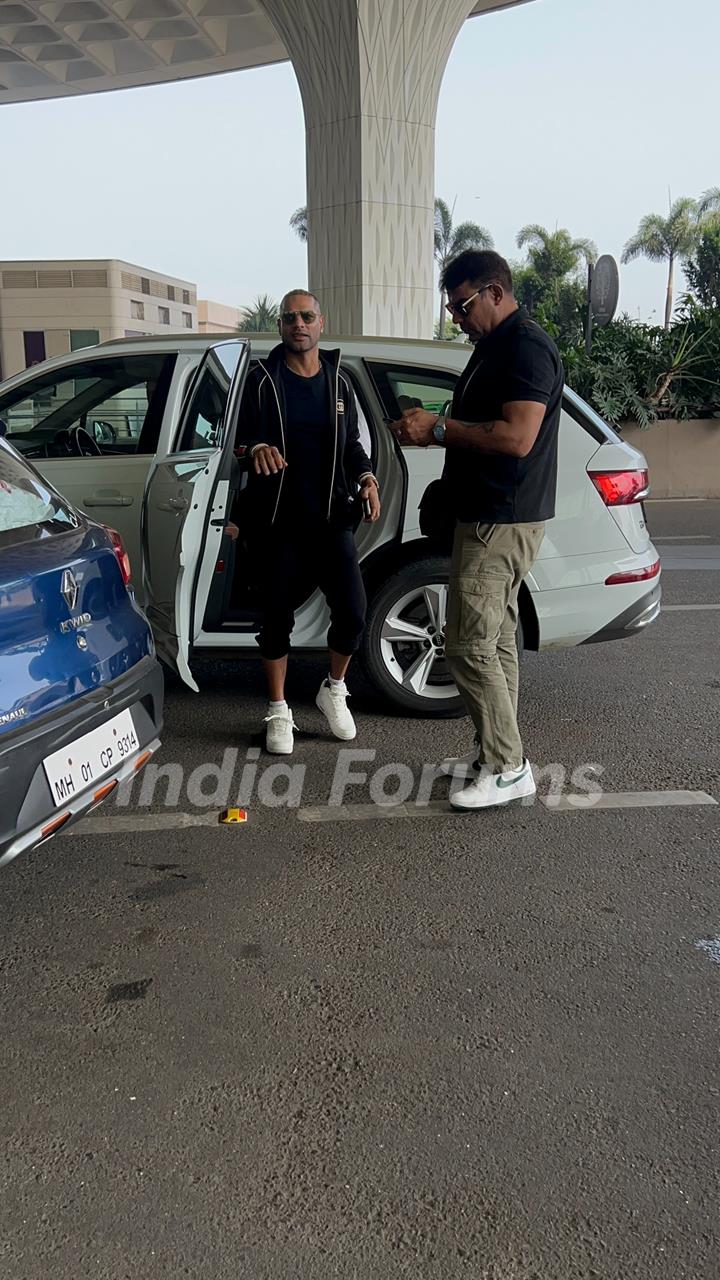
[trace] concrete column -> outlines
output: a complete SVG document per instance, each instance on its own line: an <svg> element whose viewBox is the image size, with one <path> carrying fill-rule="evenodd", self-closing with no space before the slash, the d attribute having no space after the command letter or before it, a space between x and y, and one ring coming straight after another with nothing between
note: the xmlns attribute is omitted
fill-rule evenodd
<svg viewBox="0 0 720 1280"><path fill-rule="evenodd" d="M303 100L307 134L307 189L309 232L309 287L317 291L327 314L329 332L432 337L435 309L433 270L434 132L438 94L447 59L459 30L473 7L472 0L261 0L294 65Z"/></svg>

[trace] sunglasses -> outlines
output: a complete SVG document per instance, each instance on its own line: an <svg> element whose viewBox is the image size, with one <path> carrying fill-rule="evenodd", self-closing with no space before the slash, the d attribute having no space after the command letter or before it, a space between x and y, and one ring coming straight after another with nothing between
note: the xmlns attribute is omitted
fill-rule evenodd
<svg viewBox="0 0 720 1280"><path fill-rule="evenodd" d="M485 291L493 286L489 284L479 289L474 293L465 299L454 302L447 302L446 309L450 315L457 314L466 317L471 303Z"/></svg>
<svg viewBox="0 0 720 1280"><path fill-rule="evenodd" d="M304 310L300 311L283 311L281 314L281 321L283 325L292 325L296 317L300 317L306 325L313 324L318 318L317 313L313 310Z"/></svg>

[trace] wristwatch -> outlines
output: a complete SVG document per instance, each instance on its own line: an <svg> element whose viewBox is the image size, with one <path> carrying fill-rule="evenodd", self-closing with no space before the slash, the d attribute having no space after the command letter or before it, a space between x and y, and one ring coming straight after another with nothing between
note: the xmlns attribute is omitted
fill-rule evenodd
<svg viewBox="0 0 720 1280"><path fill-rule="evenodd" d="M446 415L439 415L436 423L432 430L432 433L437 443L442 446L445 446L446 428Z"/></svg>

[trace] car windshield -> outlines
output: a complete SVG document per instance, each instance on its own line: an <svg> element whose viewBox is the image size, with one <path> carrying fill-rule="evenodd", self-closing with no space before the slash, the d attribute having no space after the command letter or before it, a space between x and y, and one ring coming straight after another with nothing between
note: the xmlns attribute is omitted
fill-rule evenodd
<svg viewBox="0 0 720 1280"><path fill-rule="evenodd" d="M78 527L79 519L66 502L45 485L42 480L0 439L0 548Z"/></svg>

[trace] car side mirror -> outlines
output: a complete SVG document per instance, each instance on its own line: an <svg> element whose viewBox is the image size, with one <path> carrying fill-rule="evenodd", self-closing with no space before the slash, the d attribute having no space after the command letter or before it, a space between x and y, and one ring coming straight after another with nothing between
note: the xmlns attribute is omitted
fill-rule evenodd
<svg viewBox="0 0 720 1280"><path fill-rule="evenodd" d="M102 420L94 420L92 426L92 433L93 437L97 443L114 444L117 438L117 433L114 426L110 423Z"/></svg>

